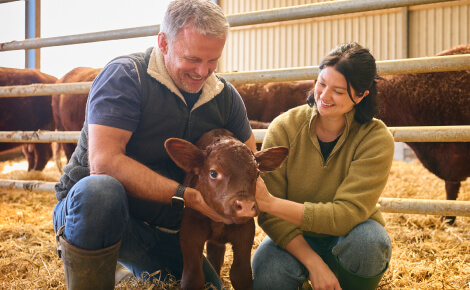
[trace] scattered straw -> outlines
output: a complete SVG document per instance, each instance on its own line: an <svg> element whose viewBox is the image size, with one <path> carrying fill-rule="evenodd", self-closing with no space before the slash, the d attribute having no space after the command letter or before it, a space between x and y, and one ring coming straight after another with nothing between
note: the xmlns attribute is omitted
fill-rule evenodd
<svg viewBox="0 0 470 290"><path fill-rule="evenodd" d="M384 213L387 223L386 228L392 238L393 246L392 261L377 289L469 289L470 279L470 217L457 217L454 226L442 223L439 216ZM56 202L53 192L33 192L18 190L8 190L0 188L0 289L66 289L62 264L55 251L55 239L51 219L52 211ZM435 199L445 200L444 182L430 173L418 161L408 162L394 161L389 181L382 197L393 197ZM23 171L13 171L5 174L1 174L5 165L16 161L0 162L0 179L25 179L57 181L60 175L56 167L49 167L43 172L27 173ZM180 286L176 280L166 284L138 279L132 279L118 285L115 289L176 289ZM232 259L232 250L228 245L221 276L226 286L230 289L229 269ZM470 200L470 180L462 183L458 200ZM257 247L265 235L258 226L252 253Z"/></svg>

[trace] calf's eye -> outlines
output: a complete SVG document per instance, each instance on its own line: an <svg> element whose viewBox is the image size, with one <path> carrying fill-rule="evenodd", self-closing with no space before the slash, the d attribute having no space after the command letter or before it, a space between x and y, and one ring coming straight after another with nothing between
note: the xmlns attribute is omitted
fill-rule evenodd
<svg viewBox="0 0 470 290"><path fill-rule="evenodd" d="M210 174L211 178L216 178L218 175L218 173L214 170L210 170Z"/></svg>

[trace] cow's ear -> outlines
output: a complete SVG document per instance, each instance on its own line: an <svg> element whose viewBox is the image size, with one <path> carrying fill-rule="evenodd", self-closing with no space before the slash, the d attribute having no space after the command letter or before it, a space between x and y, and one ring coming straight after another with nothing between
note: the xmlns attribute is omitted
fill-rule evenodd
<svg viewBox="0 0 470 290"><path fill-rule="evenodd" d="M197 171L197 168L201 168L203 164L204 159L203 152L194 145L188 141L176 138L170 138L165 141L165 147L171 159L182 169L186 172Z"/></svg>
<svg viewBox="0 0 470 290"><path fill-rule="evenodd" d="M256 160L259 164L258 167L261 172L265 172L272 171L280 167L284 161L285 161L289 154L289 149L285 147L274 147L266 149L261 151L254 153Z"/></svg>

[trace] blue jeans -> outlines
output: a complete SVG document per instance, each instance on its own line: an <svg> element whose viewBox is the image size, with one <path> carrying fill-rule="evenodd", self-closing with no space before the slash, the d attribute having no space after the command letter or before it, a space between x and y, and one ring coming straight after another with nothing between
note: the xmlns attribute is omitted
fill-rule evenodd
<svg viewBox="0 0 470 290"><path fill-rule="evenodd" d="M75 184L68 194L66 198L58 202L53 211L53 221L55 233L63 225L65 225L64 235L70 243L80 248L92 250L106 248L121 240L118 261L130 270L138 277L149 277L141 274L145 272L151 274L161 270L160 274L151 278L164 280L169 273L178 280L181 279L183 264L182 254L180 248L179 233L175 234L161 231L132 217L129 213L125 188L115 179L105 175L93 175L84 178ZM206 280L214 285L219 289L223 287L222 282L208 260L204 256L203 263L203 269Z"/></svg>
<svg viewBox="0 0 470 290"><path fill-rule="evenodd" d="M377 275L383 271L387 266L391 258L392 244L389 236L384 227L374 220L369 219L353 228L348 235L341 237L335 237L317 238L304 236L305 240L316 253L321 256L324 261L335 274L336 272L336 257L346 269L363 277L372 277ZM281 289L279 290L297 289L303 285L309 278L309 273L305 266L289 253L285 250L278 247L267 235L254 254L252 263L254 282L254 289Z"/></svg>

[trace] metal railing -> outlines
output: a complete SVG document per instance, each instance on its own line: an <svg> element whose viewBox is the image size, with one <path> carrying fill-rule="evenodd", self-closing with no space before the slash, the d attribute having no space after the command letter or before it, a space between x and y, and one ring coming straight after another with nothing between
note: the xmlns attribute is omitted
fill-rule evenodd
<svg viewBox="0 0 470 290"><path fill-rule="evenodd" d="M395 142L470 142L470 125L468 126L430 126L408 127L388 127L394 138ZM0 142L19 143L49 143L53 142L66 143L77 143L80 135L80 131L49 131L39 130L37 131L0 131ZM265 129L252 129L257 143L262 143L267 130Z"/></svg>
<svg viewBox="0 0 470 290"><path fill-rule="evenodd" d="M410 6L443 2L452 2L456 0L363 0L359 1L350 0L346 1L337 1L316 3L283 8L279 8L253 12L230 15L226 16L231 27L259 24L271 22L295 20L308 18L343 14L386 9ZM152 25L140 27L81 34L57 37L24 40L0 43L0 51L6 51L46 47L93 42L142 37L157 35L159 31L160 25Z"/></svg>
<svg viewBox="0 0 470 290"><path fill-rule="evenodd" d="M454 1L420 0L363 0L359 1L337 1L266 10L227 16L228 21L232 27L280 21L284 21L385 9L416 5ZM5 51L55 46L140 37L156 35L159 31L159 25L149 26L48 38L0 43L0 52ZM466 70L470 69L470 55L456 55L452 56L431 57L385 61L378 61L377 66L380 75L389 75L403 73L418 73ZM392 198L380 198L379 203L383 212L430 214L443 215L470 216L470 201L446 201L424 200ZM389 128L394 137L395 141L408 142L470 142L470 126L441 126L437 127L393 127ZM308 67L219 74L234 84L245 83L305 80L312 80L317 78L318 70L317 66ZM56 84L37 84L26 86L12 86L0 87L0 97L34 96L65 93L74 94L89 93L91 82L82 83ZM0 142L39 143L59 142L64 143L76 143L79 136L79 131L65 132L41 131L27 132L13 131L15 132L0 132ZM16 181L0 179L0 187L30 190L54 191L54 183L38 181ZM256 141L261 143L267 130L254 130ZM10 2L14 0L0 0L0 3Z"/></svg>
<svg viewBox="0 0 470 290"><path fill-rule="evenodd" d="M380 198L378 202L381 212L392 213L424 214L447 216L463 216L470 217L470 201L459 201L435 200L392 198ZM32 191L39 191L54 192L55 182L35 181L7 180L0 178L0 188L5 188Z"/></svg>
<svg viewBox="0 0 470 290"><path fill-rule="evenodd" d="M379 75L384 75L438 72L466 70L470 70L470 54L456 55L432 57L415 58L395 60L379 61L376 62ZM312 80L317 78L318 74L318 66L303 67L286 69L277 69L253 71L230 73L218 73L225 79L233 84L277 82L285 81ZM55 94L80 94L89 92L92 82L80 82L76 83L46 84L35 84L23 86L6 86L0 87L0 97L37 96Z"/></svg>

